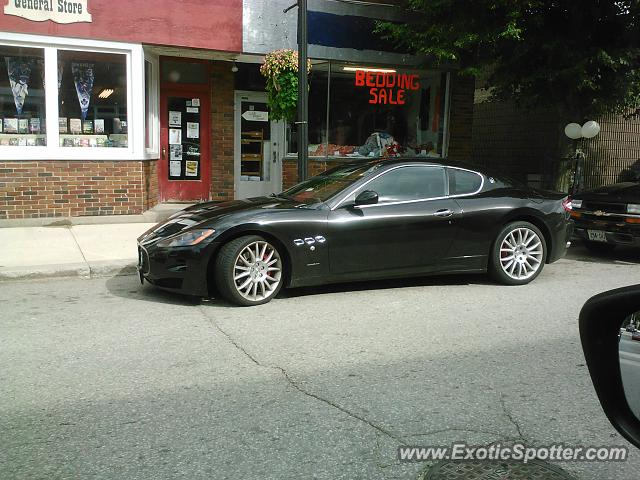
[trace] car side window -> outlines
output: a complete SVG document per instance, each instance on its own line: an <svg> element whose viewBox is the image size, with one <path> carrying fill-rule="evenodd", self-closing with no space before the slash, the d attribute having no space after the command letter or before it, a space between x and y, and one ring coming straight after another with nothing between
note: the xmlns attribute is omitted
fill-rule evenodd
<svg viewBox="0 0 640 480"><path fill-rule="evenodd" d="M449 195L461 195L474 193L479 189L482 184L482 178L479 174L474 172L450 168L448 169L449 183Z"/></svg>
<svg viewBox="0 0 640 480"><path fill-rule="evenodd" d="M379 204L395 202L445 197L445 170L441 167L415 166L397 168L385 173L364 186L362 190L372 190L379 194Z"/></svg>

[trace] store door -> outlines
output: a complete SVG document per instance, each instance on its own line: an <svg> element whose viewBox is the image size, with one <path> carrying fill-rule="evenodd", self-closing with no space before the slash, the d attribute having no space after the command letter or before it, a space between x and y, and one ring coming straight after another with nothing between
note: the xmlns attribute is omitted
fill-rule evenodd
<svg viewBox="0 0 640 480"><path fill-rule="evenodd" d="M161 156L158 168L160 201L194 202L205 201L210 198L210 160L209 95L205 93L177 88L161 92Z"/></svg>
<svg viewBox="0 0 640 480"><path fill-rule="evenodd" d="M235 172L236 198L240 199L267 195L280 192L282 184L282 152L280 146L284 144L284 123L271 121L265 93L261 92L236 91L235 98Z"/></svg>

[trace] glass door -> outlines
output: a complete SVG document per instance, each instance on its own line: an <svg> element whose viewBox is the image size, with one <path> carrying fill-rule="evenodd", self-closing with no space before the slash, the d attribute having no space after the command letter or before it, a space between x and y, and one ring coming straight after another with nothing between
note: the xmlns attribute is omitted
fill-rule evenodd
<svg viewBox="0 0 640 480"><path fill-rule="evenodd" d="M266 195L279 192L281 188L281 161L278 150L279 140L283 130L281 122L273 122L270 118L265 94L261 92L236 92L235 111L235 162L236 198L246 198Z"/></svg>

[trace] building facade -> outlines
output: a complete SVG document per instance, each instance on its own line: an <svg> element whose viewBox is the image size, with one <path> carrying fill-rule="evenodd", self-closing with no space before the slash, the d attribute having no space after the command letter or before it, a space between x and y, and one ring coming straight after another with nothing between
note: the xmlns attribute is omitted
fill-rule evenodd
<svg viewBox="0 0 640 480"><path fill-rule="evenodd" d="M565 124L572 122L584 123L584 119L563 119L551 108L523 109L510 102L490 100L486 89L477 89L475 96L473 134L473 163L488 167L534 186L569 192L574 180L575 164L574 147L564 132ZM601 126L601 132L594 138L579 140L576 144L581 156L577 187L579 191L628 180L630 174L640 166L640 117L606 114L594 118Z"/></svg>
<svg viewBox="0 0 640 480"><path fill-rule="evenodd" d="M64 2L10 0L0 14L0 220L139 214L162 202L222 201L272 193L295 183L297 150L294 124L271 121L259 67L267 52L284 48L296 49L296 11L284 12L290 1L211 0L190 2L154 1L152 13L144 0L68 0ZM387 144L398 144L408 154L469 160L471 156L471 128L473 113L473 84L447 69L429 69L421 59L401 54L379 40L372 32L377 19L401 19L402 12L390 6L360 6L333 2L309 1L309 53L313 63L310 79L309 169L311 175L344 161L387 155Z"/></svg>

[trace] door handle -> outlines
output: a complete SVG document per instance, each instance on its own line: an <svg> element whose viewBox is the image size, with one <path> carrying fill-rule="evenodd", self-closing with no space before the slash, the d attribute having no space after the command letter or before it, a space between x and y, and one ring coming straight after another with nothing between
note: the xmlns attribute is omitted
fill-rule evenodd
<svg viewBox="0 0 640 480"><path fill-rule="evenodd" d="M166 159L166 149L164 146L162 149L162 158L165 159Z"/></svg>
<svg viewBox="0 0 640 480"><path fill-rule="evenodd" d="M452 210L448 209L442 209L435 212L434 215L440 217L448 217L452 216L454 212Z"/></svg>

